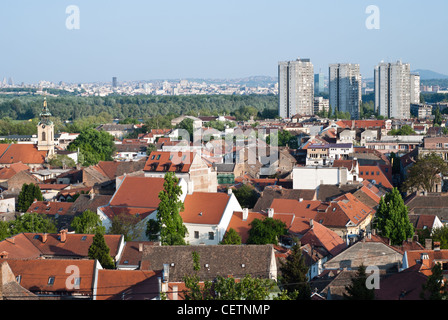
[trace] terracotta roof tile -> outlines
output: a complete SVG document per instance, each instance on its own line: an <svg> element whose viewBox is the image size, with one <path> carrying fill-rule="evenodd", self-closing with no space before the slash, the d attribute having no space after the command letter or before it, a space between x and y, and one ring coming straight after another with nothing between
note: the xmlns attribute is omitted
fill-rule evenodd
<svg viewBox="0 0 448 320"><path fill-rule="evenodd" d="M226 193L217 193L195 192L192 194L188 194L185 199L184 204L184 210L180 212L180 214L185 224L186 223L213 224L218 224L220 221L230 199L230 196Z"/></svg>
<svg viewBox="0 0 448 320"><path fill-rule="evenodd" d="M0 164L13 164L11 163L21 162L25 164L43 164L47 155L47 151L38 151L37 147L33 144L10 144L8 148L3 152L0 158Z"/></svg>
<svg viewBox="0 0 448 320"><path fill-rule="evenodd" d="M157 151L153 151L149 156L146 162L145 166L143 170L151 172L176 172L185 173L189 172L195 153L193 152L179 152Z"/></svg>

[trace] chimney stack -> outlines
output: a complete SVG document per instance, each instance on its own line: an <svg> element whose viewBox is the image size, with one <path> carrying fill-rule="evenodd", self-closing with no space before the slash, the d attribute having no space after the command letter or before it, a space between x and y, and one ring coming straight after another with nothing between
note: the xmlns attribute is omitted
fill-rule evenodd
<svg viewBox="0 0 448 320"><path fill-rule="evenodd" d="M270 218L273 218L274 214L274 209L273 208L269 208L267 209L268 213L268 217Z"/></svg>
<svg viewBox="0 0 448 320"><path fill-rule="evenodd" d="M45 233L43 234L42 235L42 241L44 244L47 240L47 234Z"/></svg>
<svg viewBox="0 0 448 320"><path fill-rule="evenodd" d="M441 242L440 244L440 242L434 242L434 251L440 251Z"/></svg>
<svg viewBox="0 0 448 320"><path fill-rule="evenodd" d="M67 231L69 230L66 229L62 229L64 230L61 230L59 234L60 238L60 241L64 243L66 242Z"/></svg>
<svg viewBox="0 0 448 320"><path fill-rule="evenodd" d="M428 250L432 250L432 239L425 239L425 249Z"/></svg>
<svg viewBox="0 0 448 320"><path fill-rule="evenodd" d="M139 252L143 252L143 243L139 243Z"/></svg>
<svg viewBox="0 0 448 320"><path fill-rule="evenodd" d="M313 219L310 219L309 224L312 229L314 225L314 223Z"/></svg>
<svg viewBox="0 0 448 320"><path fill-rule="evenodd" d="M243 221L247 221L248 217L248 210L250 209L246 208L243 208L242 215L242 217Z"/></svg>

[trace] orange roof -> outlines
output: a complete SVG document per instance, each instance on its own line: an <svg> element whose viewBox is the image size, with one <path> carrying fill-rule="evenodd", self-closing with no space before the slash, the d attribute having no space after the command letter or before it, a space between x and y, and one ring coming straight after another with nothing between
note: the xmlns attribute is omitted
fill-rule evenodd
<svg viewBox="0 0 448 320"><path fill-rule="evenodd" d="M93 290L93 281L95 273L95 260L77 260L69 259L65 260L53 259L37 259L33 260L8 260L8 264L16 277L20 276L20 285L25 288L33 292L39 291L42 292L75 292L91 294ZM70 266L78 267L80 280L79 289L69 288L66 282L71 273L67 271ZM54 277L54 284L49 284L49 277Z"/></svg>
<svg viewBox="0 0 448 320"><path fill-rule="evenodd" d="M0 180L7 179L11 178L13 176L17 173L21 171L28 170L31 168L25 164L22 163L22 162L12 163L9 167L0 168ZM0 152L1 154L1 149Z"/></svg>
<svg viewBox="0 0 448 320"><path fill-rule="evenodd" d="M436 262L444 262L448 260L448 250L441 249L439 250L414 250L406 251L408 267L411 267L417 264L421 264L420 272L428 276L432 274L431 270L433 266L434 266ZM422 259L422 254L426 254L428 259ZM446 273L446 271L443 272Z"/></svg>
<svg viewBox="0 0 448 320"><path fill-rule="evenodd" d="M184 204L184 210L180 214L185 224L186 223L211 224L219 224L223 214L230 199L230 196L226 193L217 193L195 192L192 194L188 194L185 199Z"/></svg>
<svg viewBox="0 0 448 320"><path fill-rule="evenodd" d="M321 224L313 220L313 225L305 234L300 240L302 244L308 244L312 246L324 247L331 255L335 256L346 248L346 244L343 239L339 236L333 231L327 228Z"/></svg>
<svg viewBox="0 0 448 320"><path fill-rule="evenodd" d="M341 227L345 227L351 221L354 225L358 225L362 221L366 219L369 215L373 213L372 209L360 201L351 193L347 193L333 200L328 207L325 212L319 212L316 216L316 221L317 221L325 226Z"/></svg>
<svg viewBox="0 0 448 320"><path fill-rule="evenodd" d="M380 184L386 188L391 188L392 190L393 186L391 182L380 167L378 166L359 166L359 176L364 179L367 180L372 181L374 180L376 184Z"/></svg>
<svg viewBox="0 0 448 320"><path fill-rule="evenodd" d="M158 197L159 193L163 190L164 178L145 177L135 176L125 176L108 205L100 209L111 219L115 216L123 213L135 216L137 216L142 219L145 218L157 209L160 201Z"/></svg>
<svg viewBox="0 0 448 320"><path fill-rule="evenodd" d="M188 173L195 154L194 152L182 152L160 151L153 151L149 156L143 170L153 172L173 172Z"/></svg>
<svg viewBox="0 0 448 320"><path fill-rule="evenodd" d="M274 209L274 213L293 213L295 216L310 219L314 219L317 213L317 208L321 203L321 201L315 200L302 200L302 201L291 199L283 199L279 198L273 200L270 207Z"/></svg>
<svg viewBox="0 0 448 320"><path fill-rule="evenodd" d="M156 208L158 207L159 201L158 194L163 190L164 178L143 177L137 176L125 176L122 182L118 187L118 189L111 200L110 206L127 207L133 207Z"/></svg>
<svg viewBox="0 0 448 320"><path fill-rule="evenodd" d="M2 154L0 158L0 164L10 164L14 163L21 162L25 164L43 164L47 155L47 151L38 151L36 145L32 144L8 144L6 149ZM4 145L0 151L4 149Z"/></svg>
<svg viewBox="0 0 448 320"><path fill-rule="evenodd" d="M53 215L57 214L60 215L64 215L68 213L73 204L74 203L66 202L58 202L40 201L36 201L31 204L27 211L29 213L36 213L40 214Z"/></svg>
<svg viewBox="0 0 448 320"><path fill-rule="evenodd" d="M146 298L152 299L158 296L158 281L157 276L161 276L154 271L136 270L107 270L103 269L98 271L98 286L96 300L107 300L126 299L143 300Z"/></svg>

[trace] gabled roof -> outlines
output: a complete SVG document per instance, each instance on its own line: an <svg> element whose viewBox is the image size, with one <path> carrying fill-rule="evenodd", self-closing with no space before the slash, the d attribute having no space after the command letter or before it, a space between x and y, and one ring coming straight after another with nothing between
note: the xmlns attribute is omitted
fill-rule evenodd
<svg viewBox="0 0 448 320"><path fill-rule="evenodd" d="M276 270L272 270L272 263L274 255L273 245L213 245L199 246L190 245L186 246L144 246L144 251L141 270L162 270L165 263L169 266L169 282L182 282L185 275L197 273L201 281L213 280L218 276L226 277L231 276L237 279L243 278L246 274L255 275L261 278L271 278ZM194 263L193 252L197 252L199 259L200 270L194 271Z"/></svg>
<svg viewBox="0 0 448 320"><path fill-rule="evenodd" d="M407 260L408 267L411 267L415 265L420 265L419 271L429 277L432 273L431 268L438 262L444 262L448 261L448 250L444 249L434 250L428 250L425 249L421 250L410 250L405 252ZM444 275L446 276L446 271L444 271Z"/></svg>
<svg viewBox="0 0 448 320"><path fill-rule="evenodd" d="M10 178L16 174L21 171L28 170L31 168L21 162L17 162L12 164L8 167L1 168L0 171L0 180L6 180Z"/></svg>
<svg viewBox="0 0 448 320"><path fill-rule="evenodd" d="M152 151L147 160L143 170L149 172L171 172L188 173L194 158L195 154L194 152L182 152L160 151Z"/></svg>
<svg viewBox="0 0 448 320"><path fill-rule="evenodd" d="M184 223L201 224L207 224L216 225L220 222L226 208L230 200L230 196L226 193L221 193L195 192L192 194L188 194L185 199L184 204L184 210L180 212L180 214Z"/></svg>
<svg viewBox="0 0 448 320"><path fill-rule="evenodd" d="M379 269L384 270L398 271L402 261L403 255L393 248L381 242L370 242L358 241L325 263L323 267L330 269L357 268L362 265L367 266L377 266Z"/></svg>
<svg viewBox="0 0 448 320"><path fill-rule="evenodd" d="M161 277L161 271L129 270L108 270L102 269L98 271L98 287L96 295L96 300L149 300L156 299L159 295L159 288L158 277Z"/></svg>
<svg viewBox="0 0 448 320"><path fill-rule="evenodd" d="M145 165L145 161L101 161L96 165L91 168L96 170L104 176L110 179L115 179L116 177L121 176L127 173L130 173L142 170Z"/></svg>
<svg viewBox="0 0 448 320"><path fill-rule="evenodd" d="M75 258L87 258L89 248L93 241L94 234L80 234L66 233L66 242L61 242L59 234L46 234L46 241L44 242L44 234L40 233L22 233L6 239L0 242L0 252L8 252L8 259L35 259L44 256L58 257ZM117 255L122 239L122 235L104 235L105 240L110 250L110 254L113 258Z"/></svg>
<svg viewBox="0 0 448 320"><path fill-rule="evenodd" d="M25 164L41 164L45 163L45 159L47 155L47 151L39 151L36 146L37 145L31 144L8 144L6 149L0 156L0 164L10 164L14 163L21 162Z"/></svg>
<svg viewBox="0 0 448 320"><path fill-rule="evenodd" d="M344 228L350 223L354 225L357 225L364 220L371 214L373 213L372 209L360 201L350 193L348 193L331 202L324 212L319 212L316 216L316 221L328 227L333 227Z"/></svg>
<svg viewBox="0 0 448 320"><path fill-rule="evenodd" d="M8 263L5 261L0 263L0 300L36 300L39 298L28 290L22 287L16 280L15 276L12 271Z"/></svg>
<svg viewBox="0 0 448 320"><path fill-rule="evenodd" d="M164 178L143 177L137 176L125 176L112 198L109 204L100 208L111 220L115 215L128 214L139 217L141 219L145 218L157 209L160 201L158 197L159 193L163 190Z"/></svg>
<svg viewBox="0 0 448 320"><path fill-rule="evenodd" d="M66 202L34 201L27 210L26 212L30 213L34 213L50 215L55 216L56 214L61 215L71 214L71 210L70 210L73 204L74 203Z"/></svg>
<svg viewBox="0 0 448 320"><path fill-rule="evenodd" d="M32 292L39 293L59 293L63 292L76 293L91 295L93 291L94 278L95 272L95 260L85 260L41 259L35 259L31 260L7 260L16 278L20 276L20 285ZM80 280L79 285L79 289L67 287L67 279L69 275L67 271L70 266L78 267ZM51 276L54 283L50 284Z"/></svg>
<svg viewBox="0 0 448 320"><path fill-rule="evenodd" d="M333 256L335 256L342 252L347 246L344 240L334 232L321 224L315 221L313 221L312 225L308 231L307 231L299 241L303 244L308 244L314 247L322 247Z"/></svg>

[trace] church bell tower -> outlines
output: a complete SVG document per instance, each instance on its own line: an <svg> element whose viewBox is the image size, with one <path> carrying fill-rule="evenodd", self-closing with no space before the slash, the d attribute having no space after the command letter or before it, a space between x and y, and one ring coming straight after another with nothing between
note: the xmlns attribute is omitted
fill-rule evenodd
<svg viewBox="0 0 448 320"><path fill-rule="evenodd" d="M43 108L40 114L40 119L37 130L38 134L38 140L37 147L39 151L48 151L47 157L50 157L54 155L54 123L50 120L51 114L47 107L47 102L45 96L44 101Z"/></svg>

